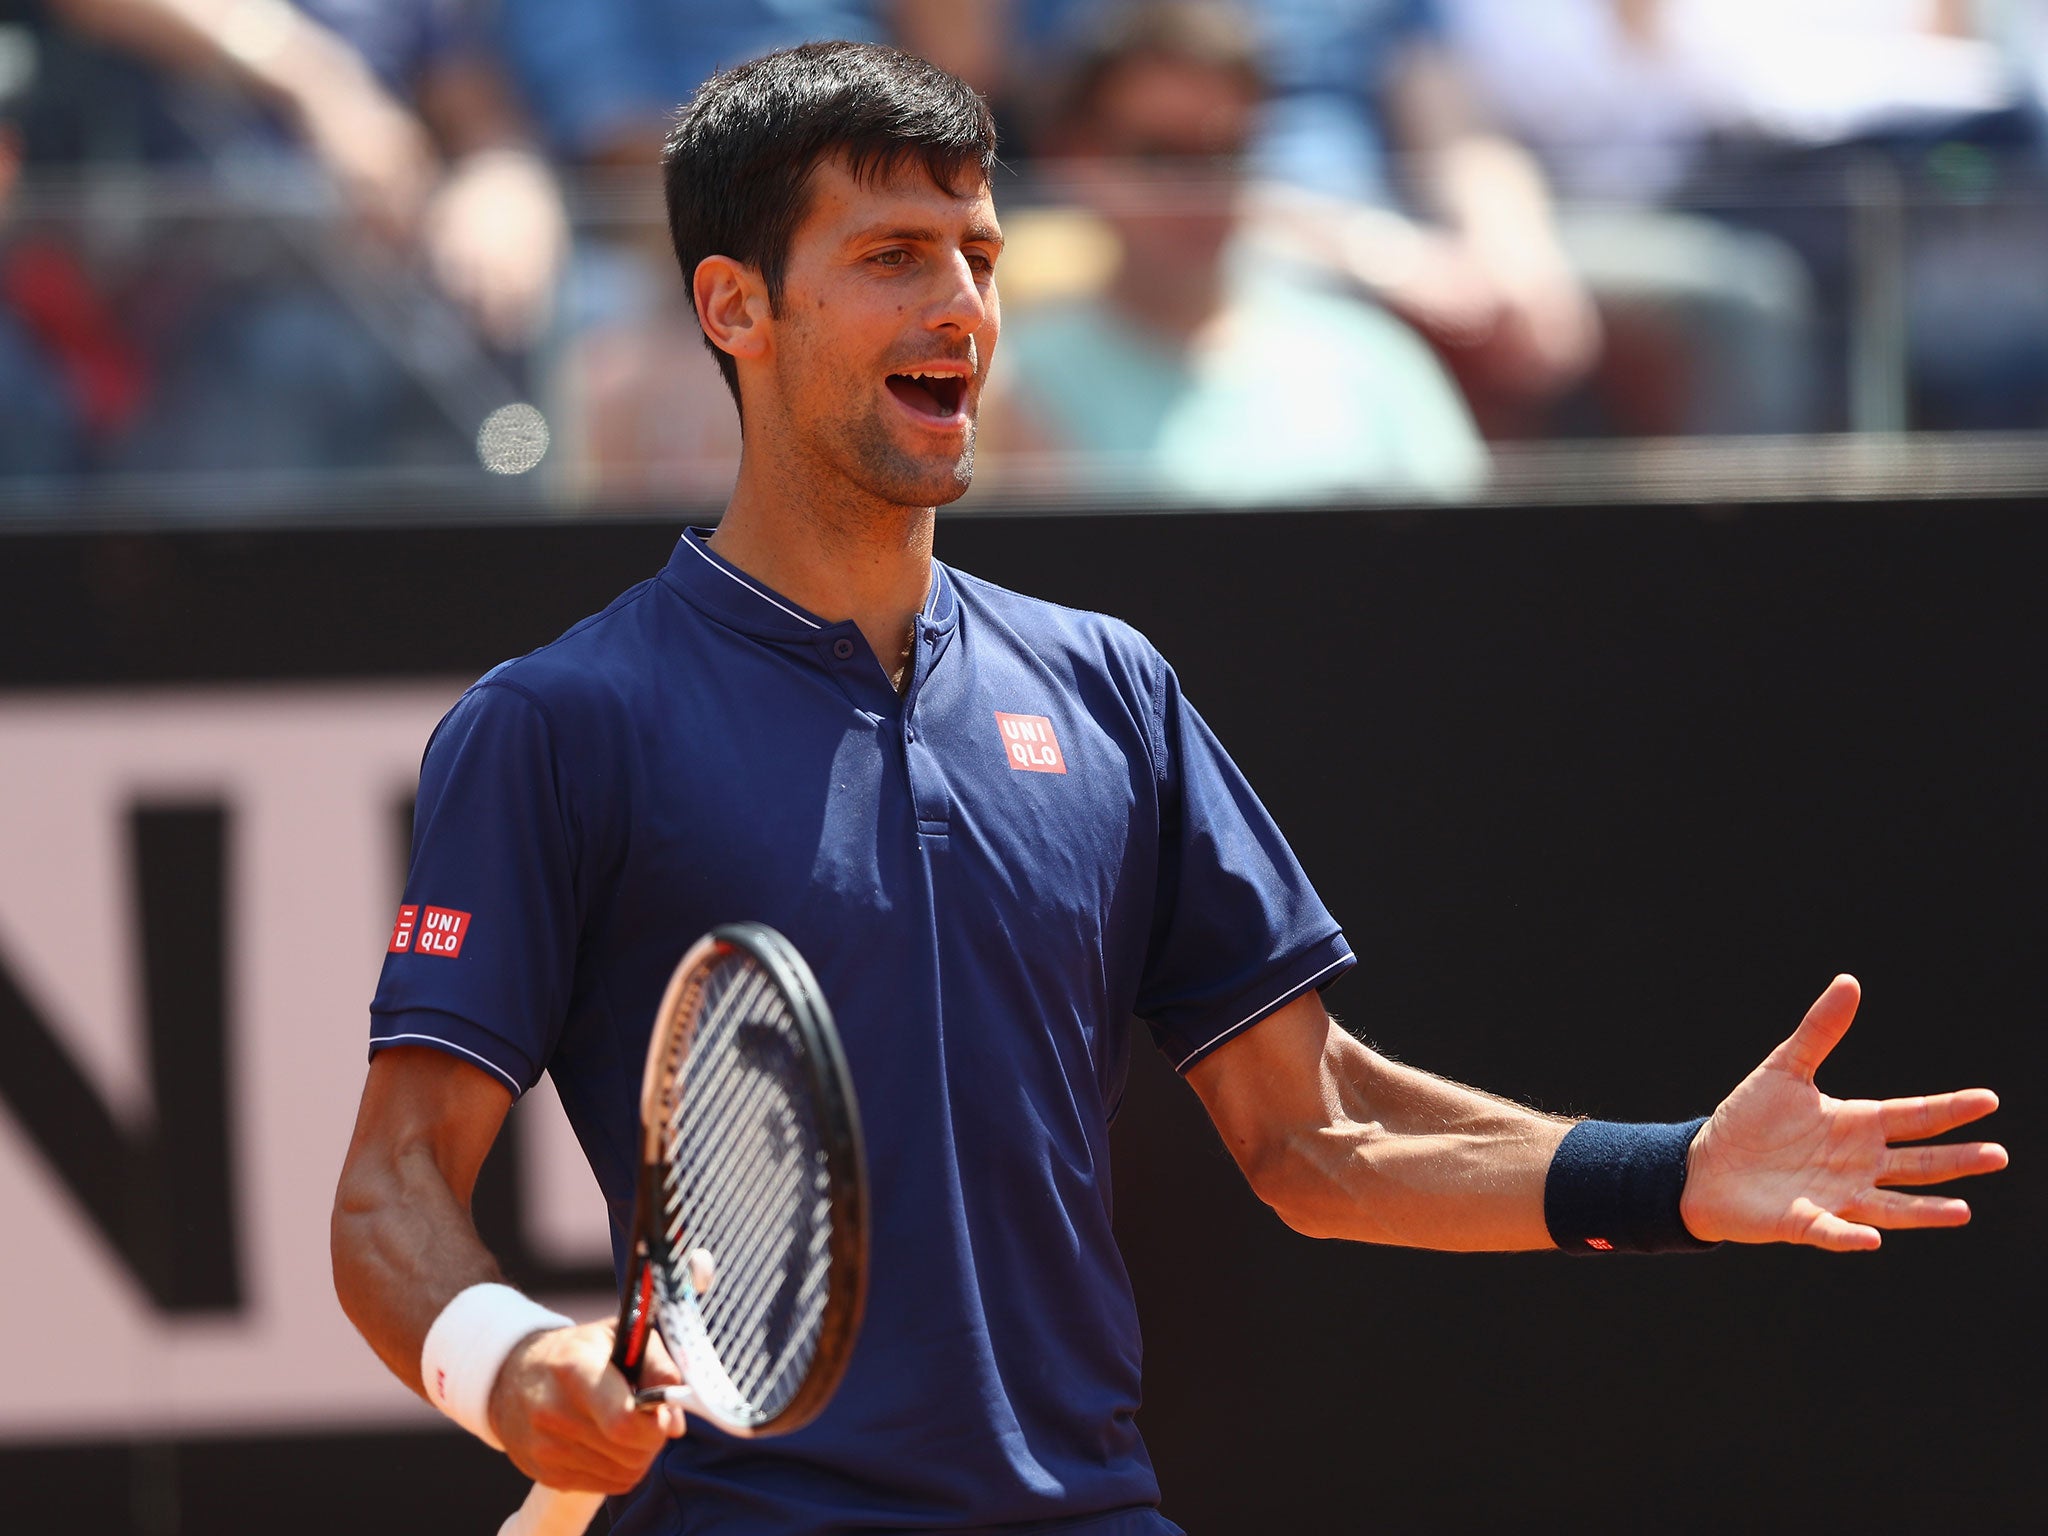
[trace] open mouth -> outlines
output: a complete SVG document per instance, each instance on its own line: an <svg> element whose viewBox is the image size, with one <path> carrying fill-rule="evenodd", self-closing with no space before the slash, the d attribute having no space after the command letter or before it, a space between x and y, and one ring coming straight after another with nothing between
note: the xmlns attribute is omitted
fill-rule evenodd
<svg viewBox="0 0 2048 1536"><path fill-rule="evenodd" d="M964 398L968 379L956 374L914 372L890 374L886 380L887 387L897 399L913 410L936 421L949 421L957 416Z"/></svg>

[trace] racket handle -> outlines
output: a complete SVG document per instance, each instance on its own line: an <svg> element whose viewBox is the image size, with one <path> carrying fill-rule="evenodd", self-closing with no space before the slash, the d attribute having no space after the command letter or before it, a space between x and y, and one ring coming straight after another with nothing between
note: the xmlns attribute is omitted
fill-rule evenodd
<svg viewBox="0 0 2048 1536"><path fill-rule="evenodd" d="M521 1507L500 1526L499 1536L584 1536L605 1496L597 1493L559 1491L536 1483L532 1487Z"/></svg>

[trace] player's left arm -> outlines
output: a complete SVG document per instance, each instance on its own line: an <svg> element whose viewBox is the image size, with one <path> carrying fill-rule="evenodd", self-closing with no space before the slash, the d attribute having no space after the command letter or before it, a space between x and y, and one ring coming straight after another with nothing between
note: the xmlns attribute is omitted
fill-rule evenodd
<svg viewBox="0 0 2048 1536"><path fill-rule="evenodd" d="M1311 993L1221 1047L1187 1074L1249 1182L1289 1225L1311 1235L1451 1250L1500 1251L1551 1247L1543 1196L1552 1161L1572 1124L1389 1060L1341 1030ZM1963 1200L1899 1193L1899 1189L2002 1169L2007 1155L1996 1143L1893 1146L1943 1134L1992 1112L1998 1099L1986 1089L1881 1101L1832 1099L1815 1087L1815 1072L1852 1021L1859 994L1853 978L1837 977L1790 1036L1724 1100L1692 1140L1679 1212L1688 1231L1701 1241L1798 1242L1840 1250L1875 1248L1880 1229L1960 1225L1970 1216Z"/></svg>

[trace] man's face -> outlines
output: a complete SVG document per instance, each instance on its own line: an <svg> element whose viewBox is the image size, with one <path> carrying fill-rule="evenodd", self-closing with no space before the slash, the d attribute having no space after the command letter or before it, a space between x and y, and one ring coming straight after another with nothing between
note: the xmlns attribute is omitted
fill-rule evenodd
<svg viewBox="0 0 2048 1536"><path fill-rule="evenodd" d="M808 458L810 472L841 477L866 494L898 505L924 507L949 503L964 493L971 481L977 409L1000 326L994 268L1003 243L989 190L969 173L958 196L936 185L920 163L910 160L888 177L858 181L837 157L821 162L810 179L808 208L793 241L769 359L774 399L762 402L785 428L779 449ZM748 418L751 432L756 402L749 399Z"/></svg>
<svg viewBox="0 0 2048 1536"><path fill-rule="evenodd" d="M1119 65L1103 83L1088 122L1077 134L1078 159L1070 163L1082 194L1117 232L1129 261L1158 279L1211 267L1236 224L1243 163L1256 121L1258 97L1239 76L1225 70L1171 59L1139 57Z"/></svg>

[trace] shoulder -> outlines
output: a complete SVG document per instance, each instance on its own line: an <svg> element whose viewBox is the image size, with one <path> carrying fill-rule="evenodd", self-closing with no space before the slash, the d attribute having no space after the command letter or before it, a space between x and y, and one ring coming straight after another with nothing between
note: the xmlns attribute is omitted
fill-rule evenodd
<svg viewBox="0 0 2048 1536"><path fill-rule="evenodd" d="M656 613L663 605L659 580L649 579L627 590L601 611L577 622L555 639L523 655L498 664L478 679L472 690L496 687L523 694L544 712L576 712L615 693L624 683L655 668L661 636Z"/></svg>
<svg viewBox="0 0 2048 1536"><path fill-rule="evenodd" d="M1086 678L1103 678L1143 699L1151 697L1165 664L1159 652L1137 628L1114 616L1068 606L1017 592L949 567L964 614L1000 641L1027 650L1041 661L1070 674L1078 682Z"/></svg>
<svg viewBox="0 0 2048 1536"><path fill-rule="evenodd" d="M472 683L436 730L436 742L460 725L473 728L489 720L508 725L525 720L540 728L558 751L579 742L588 745L604 741L610 726L628 721L637 685L652 674L659 653L654 610L661 606L657 581L649 580L627 590L599 613L586 617L551 641L523 655L497 664Z"/></svg>

